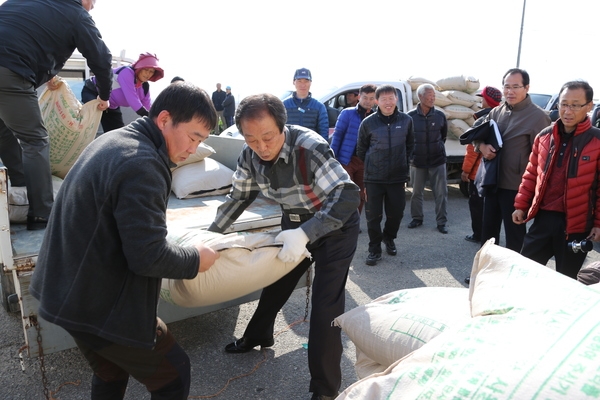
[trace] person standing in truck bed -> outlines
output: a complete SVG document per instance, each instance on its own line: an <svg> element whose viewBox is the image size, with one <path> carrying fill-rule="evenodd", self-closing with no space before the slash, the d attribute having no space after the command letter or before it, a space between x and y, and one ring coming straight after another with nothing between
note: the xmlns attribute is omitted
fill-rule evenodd
<svg viewBox="0 0 600 400"><path fill-rule="evenodd" d="M98 79L99 110L104 110L108 107L112 80L112 57L89 13L94 8L95 0L9 0L0 5L0 158L7 168L12 186L26 186L29 205L27 217L27 230L45 229L53 203L53 190L51 177L49 136L42 119L36 89L48 81L48 89L57 88L51 79L60 71L73 52L77 48L86 59L89 66Z"/></svg>

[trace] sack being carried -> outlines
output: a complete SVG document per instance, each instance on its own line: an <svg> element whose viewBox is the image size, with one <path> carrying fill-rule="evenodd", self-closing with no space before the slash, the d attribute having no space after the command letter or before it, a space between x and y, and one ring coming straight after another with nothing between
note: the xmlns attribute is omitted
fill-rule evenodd
<svg viewBox="0 0 600 400"><path fill-rule="evenodd" d="M188 246L201 241L206 245L219 252L220 256L209 270L198 274L196 278L187 280L169 279L162 279L161 298L170 303L185 307L195 307L206 306L236 299L257 291L275 282L296 267L299 263L284 263L277 256L283 244L274 241L276 233L256 233L248 234L234 233L225 235L201 230L186 230L169 234L169 239L183 246Z"/></svg>
<svg viewBox="0 0 600 400"><path fill-rule="evenodd" d="M55 81L59 84L58 89L54 90L44 89L39 98L39 104L44 124L48 132L50 144L50 161L52 174L63 179L88 144L95 138L103 114L97 107L99 100L93 100L83 105L78 100L64 79L55 76Z"/></svg>

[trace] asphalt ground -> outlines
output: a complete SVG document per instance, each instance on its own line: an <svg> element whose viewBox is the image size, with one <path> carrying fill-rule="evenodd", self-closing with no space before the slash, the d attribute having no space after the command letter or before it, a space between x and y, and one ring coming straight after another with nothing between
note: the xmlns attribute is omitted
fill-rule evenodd
<svg viewBox="0 0 600 400"><path fill-rule="evenodd" d="M277 316L275 346L264 350L257 349L245 354L226 354L223 347L242 334L256 306L256 301L169 324L169 328L190 357L192 366L192 384L189 399L310 399L306 343L308 335L308 322L303 321L306 308L306 289L297 289ZM407 288L440 286L445 287L465 287L464 278L469 276L474 256L480 247L463 239L471 232L467 200L455 185L450 185L448 204L448 234L440 234L436 228L433 197L430 191L426 191L424 208L425 216L423 226L408 230L407 226L411 219L409 209L410 189L407 190L407 205L396 243L398 255L393 257L383 253L383 259L375 266L365 266L368 240L363 214L357 251L349 273L346 295L346 310L352 309L390 292ZM19 314L8 313L0 307L0 399L45 399L40 360L24 355L21 362L18 351L25 343ZM52 391L55 399L90 399L91 370L78 350L71 349L43 357L48 390ZM355 351L353 343L343 333L344 351L341 365L343 378L341 391L357 380L354 369ZM131 379L127 391L125 399L150 399L144 386ZM600 260L597 246L589 253L586 263ZM552 259L547 267L555 268Z"/></svg>

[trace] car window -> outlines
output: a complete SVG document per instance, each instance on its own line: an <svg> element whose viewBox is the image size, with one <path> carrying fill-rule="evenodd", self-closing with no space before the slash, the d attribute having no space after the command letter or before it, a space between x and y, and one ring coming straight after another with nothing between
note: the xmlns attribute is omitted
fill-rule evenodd
<svg viewBox="0 0 600 400"><path fill-rule="evenodd" d="M541 94L529 93L530 97L533 103L537 105L543 109L545 109L548 103L552 96L547 94Z"/></svg>

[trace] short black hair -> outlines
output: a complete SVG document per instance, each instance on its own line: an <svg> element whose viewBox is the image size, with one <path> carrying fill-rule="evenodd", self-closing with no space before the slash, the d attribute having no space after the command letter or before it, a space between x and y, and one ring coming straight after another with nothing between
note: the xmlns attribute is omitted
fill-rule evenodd
<svg viewBox="0 0 600 400"><path fill-rule="evenodd" d="M170 113L174 125L181 123L185 123L197 119L204 122L206 127L211 129L216 125L217 119L217 114L211 99L207 92L200 88L188 82L183 82L175 84L171 84L161 91L150 108L148 117L154 120L164 109Z"/></svg>
<svg viewBox="0 0 600 400"><path fill-rule="evenodd" d="M585 90L586 102L589 102L593 101L593 89L588 82L581 80L573 80L575 81L570 81L564 84L561 88L559 92L559 96L566 90L571 90L581 89Z"/></svg>
<svg viewBox="0 0 600 400"><path fill-rule="evenodd" d="M379 99L380 95L381 95L385 93L392 93L397 96L395 87L391 85L387 84L385 84L380 86L376 89L375 94L376 99Z"/></svg>
<svg viewBox="0 0 600 400"><path fill-rule="evenodd" d="M287 113L284 104L277 96L267 93L263 93L261 94L251 95L242 100L236 110L235 117L236 126L241 134L243 135L243 131L241 127L241 122L244 120L250 120L257 119L265 115L268 115L274 118L276 125L282 133L287 119Z"/></svg>
<svg viewBox="0 0 600 400"><path fill-rule="evenodd" d="M364 93L372 93L376 92L377 88L374 84L366 84L360 87L359 94Z"/></svg>
<svg viewBox="0 0 600 400"><path fill-rule="evenodd" d="M528 73L526 70L518 68L511 68L504 74L502 82L502 85L504 85L504 82L507 76L514 74L521 74L522 78L522 82L523 86L528 86L530 83L530 78Z"/></svg>

